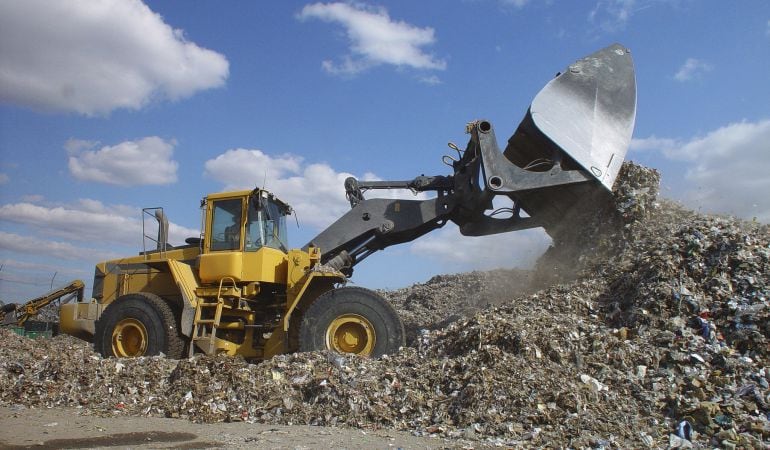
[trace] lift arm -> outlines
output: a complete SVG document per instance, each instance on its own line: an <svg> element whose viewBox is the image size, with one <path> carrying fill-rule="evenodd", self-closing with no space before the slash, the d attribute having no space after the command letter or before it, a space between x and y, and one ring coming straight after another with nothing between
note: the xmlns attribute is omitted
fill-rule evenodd
<svg viewBox="0 0 770 450"><path fill-rule="evenodd" d="M552 237L574 211L584 211L608 196L630 142L636 112L636 85L632 59L628 50L616 43L577 61L559 74L538 93L504 151L499 149L492 124L485 120L471 122L465 128L470 137L465 150L449 145L458 152L457 158L445 156L443 160L451 165L454 174L447 176L420 176L408 181L360 181L349 177L345 182L346 194L352 209L310 241L305 247L316 246L323 251L322 262L344 272L352 273L352 268L372 253L390 246L411 241L451 221L457 224L463 235L480 236L543 226ZM377 189L408 189L414 192L432 192L435 197L422 200L408 200L379 198L365 199L364 192ZM500 208L492 203L496 199L507 203Z"/></svg>

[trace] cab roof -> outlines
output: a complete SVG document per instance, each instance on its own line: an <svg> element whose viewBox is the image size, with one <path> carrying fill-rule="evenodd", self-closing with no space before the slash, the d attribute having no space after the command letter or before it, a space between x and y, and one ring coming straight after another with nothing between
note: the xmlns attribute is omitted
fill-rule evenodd
<svg viewBox="0 0 770 450"><path fill-rule="evenodd" d="M267 197L278 204L289 213L292 211L291 207L285 202L281 200L268 190L257 188L250 190L226 191L227 192L212 193L208 194L203 200L204 204L208 200L216 200L247 197L255 193L263 194L267 194Z"/></svg>
<svg viewBox="0 0 770 450"><path fill-rule="evenodd" d="M229 198L242 197L249 196L255 190L240 190L236 191L230 191L214 193L211 193L206 196L206 199L210 199L212 200Z"/></svg>

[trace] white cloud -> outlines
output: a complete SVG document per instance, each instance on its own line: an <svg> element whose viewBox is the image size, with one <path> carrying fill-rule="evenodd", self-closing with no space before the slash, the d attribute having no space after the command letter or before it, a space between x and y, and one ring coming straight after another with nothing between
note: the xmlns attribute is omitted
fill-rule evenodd
<svg viewBox="0 0 770 450"><path fill-rule="evenodd" d="M117 108L139 109L154 99L178 99L188 97L199 91L223 85L228 75L229 64L224 56L188 41L181 30L174 29L139 0L69 1L65 0L0 1L0 62L3 68L0 72L0 100L38 109L74 112L88 115L105 114Z"/></svg>
<svg viewBox="0 0 770 450"><path fill-rule="evenodd" d="M97 147L101 143L97 141L93 141L77 139L71 138L65 142L64 148L66 149L68 153L75 154L85 151L89 151Z"/></svg>
<svg viewBox="0 0 770 450"><path fill-rule="evenodd" d="M522 8L530 2L530 0L501 0L501 3L514 6L517 8Z"/></svg>
<svg viewBox="0 0 770 450"><path fill-rule="evenodd" d="M0 220L21 224L25 225L46 235L73 241L88 241L101 246L124 245L135 248L141 243L142 235L141 208L134 208L123 205L107 206L95 200L83 199L74 205L62 206L42 206L24 202L20 203L0 205ZM199 235L199 230L187 228L171 223L169 227L169 243L180 245L185 238Z"/></svg>
<svg viewBox="0 0 770 450"><path fill-rule="evenodd" d="M13 301L20 303L44 293L53 288L61 287L76 278L88 280L93 276L93 264L82 265L71 259L62 259L59 264L54 264L20 261L16 258L5 258L0 260L0 265L3 269L0 273L0 299L6 302ZM47 247L43 247L30 249L41 252L41 255L35 255L36 258L49 256L46 251ZM4 250L3 243L8 240L8 236L0 236L0 252ZM29 249L24 249L20 252L27 256L33 253Z"/></svg>
<svg viewBox="0 0 770 450"><path fill-rule="evenodd" d="M14 259L1 259L0 264L4 269L13 268L21 270L42 271L53 273L62 270L60 266L42 263L28 262L19 261ZM77 276L85 276L92 275L93 271L85 271L74 268L68 268L66 272L79 275Z"/></svg>
<svg viewBox="0 0 770 450"><path fill-rule="evenodd" d="M424 52L421 48L435 43L434 31L431 27L420 28L402 21L393 21L384 8L372 8L356 3L338 3L317 3L305 6L298 15L300 20L314 19L337 23L345 27L350 44L351 54L343 57L341 62L336 63L328 60L322 62L323 68L330 73L352 75L377 65L386 64L429 70L445 70L446 62Z"/></svg>
<svg viewBox="0 0 770 450"><path fill-rule="evenodd" d="M598 0L593 9L589 12L588 21L606 32L614 32L624 29L631 16L640 8L637 3L637 0Z"/></svg>
<svg viewBox="0 0 770 450"><path fill-rule="evenodd" d="M307 225L318 228L326 227L344 214L351 208L345 196L344 183L345 179L355 175L345 172L338 172L326 163L306 163L301 157L286 154L273 157L259 150L233 149L205 162L205 175L222 183L225 190L246 189L263 186L291 205L295 210L300 221ZM377 190L368 192L366 198L399 198L424 199L428 196L424 193L416 196L405 190ZM367 172L359 179L366 180L379 180L376 174Z"/></svg>
<svg viewBox="0 0 770 450"><path fill-rule="evenodd" d="M530 268L536 260L550 245L550 239L543 229L535 229L478 237L470 237L461 235L457 226L451 223L443 228L421 238L410 245L410 251L415 254L435 260L441 266L440 270L458 272L473 270L485 270L497 268Z"/></svg>
<svg viewBox="0 0 770 450"><path fill-rule="evenodd" d="M226 190L235 189L248 189L260 186L265 182L267 188L292 206L297 212L299 219L309 225L319 227L327 226L347 211L350 207L345 197L344 180L352 174L336 171L325 163L305 164L301 157L290 155L283 155L272 157L259 150L235 149L230 150L205 163L205 174L210 177L223 183Z"/></svg>
<svg viewBox="0 0 770 450"><path fill-rule="evenodd" d="M682 145L676 152L672 151L667 152L672 157L698 162L704 159L711 161L718 158L728 159L733 157L752 164L759 162L770 162L770 118L753 123L745 121L726 125L708 133L703 137L694 138Z"/></svg>
<svg viewBox="0 0 770 450"><path fill-rule="evenodd" d="M96 236L109 237L112 242L125 244L137 241L137 236L132 236L131 229L136 230L136 225L130 218L108 213L96 213L70 207L59 206L49 207L23 202L19 203L5 204L0 206L0 220L27 225L37 229L48 230L51 236L73 240L82 241L92 239Z"/></svg>
<svg viewBox="0 0 770 450"><path fill-rule="evenodd" d="M254 150L240 148L229 150L213 159L209 160L204 164L205 174L223 183L225 190L254 188L267 181L279 180L299 172L303 161L302 157L287 154L274 157L270 156L259 150Z"/></svg>
<svg viewBox="0 0 770 450"><path fill-rule="evenodd" d="M5 267L0 285L0 296L4 299L22 299L39 295L48 290L52 280L58 285L71 278L84 278L89 283L89 274L93 274L93 264L100 261L135 255L144 248L142 241L141 209L124 205L107 205L92 199L81 199L69 205L50 205L41 198L36 198L40 205L26 202L0 205L0 223L4 224L0 236L0 262ZM199 235L199 231L171 223L169 227L169 243L179 245L185 238ZM154 236L157 229L155 220L148 217L146 232ZM155 247L155 243L145 239L144 243L149 250Z"/></svg>
<svg viewBox="0 0 770 450"><path fill-rule="evenodd" d="M668 150L680 144L676 140L668 138L659 138L655 136L651 136L647 138L633 138L628 149L632 151L642 152L652 150Z"/></svg>
<svg viewBox="0 0 770 450"><path fill-rule="evenodd" d="M694 58L688 58L674 75L674 79L681 82L689 81L701 75L701 74L712 70L714 66Z"/></svg>
<svg viewBox="0 0 770 450"><path fill-rule="evenodd" d="M422 83L429 85L437 85L442 83L441 79L437 76L436 75L433 75L429 76L419 77L418 80Z"/></svg>
<svg viewBox="0 0 770 450"><path fill-rule="evenodd" d="M730 124L685 142L667 139L657 139L663 144L658 148L667 158L687 162L688 168L684 175L685 188L674 194L691 207L709 212L728 213L747 219L755 218L766 223L770 223L770 179L767 175L770 171L770 119L753 122L743 122Z"/></svg>
<svg viewBox="0 0 770 450"><path fill-rule="evenodd" d="M69 170L74 177L83 181L90 181L125 186L148 185L161 185L176 182L177 178L176 173L178 165L172 158L175 144L173 140L167 141L155 136L151 136L135 141L126 141L113 146L105 146L98 150L86 150L95 146L93 142L70 139L65 146L70 154L69 161Z"/></svg>
<svg viewBox="0 0 770 450"><path fill-rule="evenodd" d="M47 239L41 239L29 236L10 233L0 231L0 249L15 252L27 254L35 254L62 259L71 260L103 260L116 258L121 256L115 253L89 248L78 247L68 242L55 241Z"/></svg>

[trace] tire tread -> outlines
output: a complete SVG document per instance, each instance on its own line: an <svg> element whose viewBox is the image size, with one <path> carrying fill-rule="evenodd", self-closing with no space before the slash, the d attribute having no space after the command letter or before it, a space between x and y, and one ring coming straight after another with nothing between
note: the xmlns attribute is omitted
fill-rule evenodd
<svg viewBox="0 0 770 450"><path fill-rule="evenodd" d="M382 345L382 336L378 334L373 357L379 357L383 354L397 351L399 347L405 345L405 336L404 327L398 314L389 302L377 293L369 289L355 286L332 289L319 296L304 313L300 322L299 351L312 351L326 349L326 344L320 336L324 334L328 324L320 321L330 312L343 307L347 304L360 304L365 305L376 313L388 331L387 341ZM345 313L344 311L332 312L332 316ZM371 317L366 318L371 321Z"/></svg>
<svg viewBox="0 0 770 450"><path fill-rule="evenodd" d="M174 312L169 303L155 294L143 292L137 292L121 296L107 307L95 324L94 349L104 357L112 357L111 340L112 330L107 330L107 324L114 314L121 314L123 308L128 307L133 303L145 304L150 308L162 325L165 339L165 346L156 350L163 353L168 357L174 359L180 359L184 357L184 351L186 347L186 341L179 331L179 327ZM141 308L138 304L136 307Z"/></svg>

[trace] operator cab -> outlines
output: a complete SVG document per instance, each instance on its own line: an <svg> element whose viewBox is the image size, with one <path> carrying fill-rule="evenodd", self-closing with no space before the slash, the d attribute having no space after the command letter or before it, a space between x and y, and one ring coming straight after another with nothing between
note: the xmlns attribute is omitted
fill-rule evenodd
<svg viewBox="0 0 770 450"><path fill-rule="evenodd" d="M201 278L206 281L217 282L224 278L231 278L237 281L254 281L277 282L285 275L285 257L288 250L288 239L286 223L286 216L292 213L291 207L267 191L260 189L244 191L210 194L201 204L205 207L203 253L200 258Z"/></svg>
<svg viewBox="0 0 770 450"><path fill-rule="evenodd" d="M257 191L246 197L212 200L212 218L210 251L228 251L241 250L242 241L244 251L256 251L264 246L280 250L284 252L288 252L288 243L285 216L291 213L291 208L266 191Z"/></svg>

